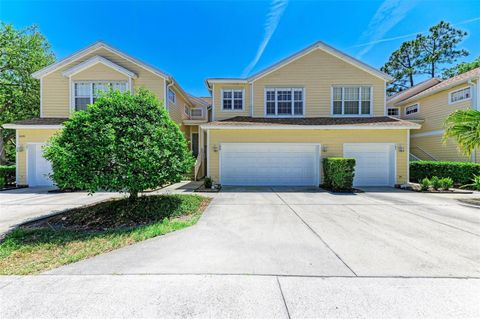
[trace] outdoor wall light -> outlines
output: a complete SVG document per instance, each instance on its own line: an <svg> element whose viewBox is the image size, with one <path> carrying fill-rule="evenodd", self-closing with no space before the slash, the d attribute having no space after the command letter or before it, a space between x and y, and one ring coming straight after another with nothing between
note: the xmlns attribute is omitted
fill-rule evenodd
<svg viewBox="0 0 480 319"><path fill-rule="evenodd" d="M322 145L321 149L323 153L324 152L327 152L328 150L327 146L326 145Z"/></svg>
<svg viewBox="0 0 480 319"><path fill-rule="evenodd" d="M398 144L397 148L398 146L398 149L399 152L404 152L405 150L404 151L404 146L402 144Z"/></svg>
<svg viewBox="0 0 480 319"><path fill-rule="evenodd" d="M24 151L23 145L22 147L21 145L16 147L16 152L19 153Z"/></svg>
<svg viewBox="0 0 480 319"><path fill-rule="evenodd" d="M217 145L213 145L213 150L214 152L218 152L219 149Z"/></svg>

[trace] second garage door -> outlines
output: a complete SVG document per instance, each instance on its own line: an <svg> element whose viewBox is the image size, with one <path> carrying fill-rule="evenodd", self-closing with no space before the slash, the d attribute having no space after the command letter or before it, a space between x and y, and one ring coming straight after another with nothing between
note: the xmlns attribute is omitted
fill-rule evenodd
<svg viewBox="0 0 480 319"><path fill-rule="evenodd" d="M220 145L220 183L224 185L273 185L308 186L318 186L320 183L320 145L316 144L260 143L225 143Z"/></svg>
<svg viewBox="0 0 480 319"><path fill-rule="evenodd" d="M354 158L356 161L355 169L354 186L393 186L395 183L395 147L393 144L371 143L357 143L355 144L344 144L344 157L350 158Z"/></svg>

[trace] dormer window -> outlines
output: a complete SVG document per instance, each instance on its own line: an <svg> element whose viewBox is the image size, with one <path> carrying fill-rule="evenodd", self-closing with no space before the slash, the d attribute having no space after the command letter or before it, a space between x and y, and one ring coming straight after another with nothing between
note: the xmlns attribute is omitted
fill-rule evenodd
<svg viewBox="0 0 480 319"><path fill-rule="evenodd" d="M120 91L121 92L125 92L127 89L127 81L80 81L73 83L73 96L75 111L86 110L88 105L94 103L97 98L101 92L105 92L111 89Z"/></svg>
<svg viewBox="0 0 480 319"><path fill-rule="evenodd" d="M372 111L372 88L368 86L336 86L332 88L332 114L338 116L349 116L362 115L360 116L370 115Z"/></svg>
<svg viewBox="0 0 480 319"><path fill-rule="evenodd" d="M411 115L419 112L419 104L417 103L418 104L414 104L406 107L405 110L405 115Z"/></svg>

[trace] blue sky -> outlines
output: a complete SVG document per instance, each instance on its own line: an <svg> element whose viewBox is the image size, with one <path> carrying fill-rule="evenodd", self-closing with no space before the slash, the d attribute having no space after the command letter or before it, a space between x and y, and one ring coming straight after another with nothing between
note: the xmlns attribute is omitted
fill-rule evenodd
<svg viewBox="0 0 480 319"><path fill-rule="evenodd" d="M480 55L480 1L457 0L453 1L419 1L397 0L373 1L288 1L282 0L264 1L54 1L16 1L0 0L0 20L11 23L17 28L36 23L49 40L58 60L98 40L103 40L121 50L172 74L188 92L197 95L208 95L203 80L209 77L238 77L256 72L318 40L323 41L379 69L391 54L403 41L413 38L415 33L424 31L441 20L446 20L469 32L469 37L460 45L471 52L469 60Z"/></svg>

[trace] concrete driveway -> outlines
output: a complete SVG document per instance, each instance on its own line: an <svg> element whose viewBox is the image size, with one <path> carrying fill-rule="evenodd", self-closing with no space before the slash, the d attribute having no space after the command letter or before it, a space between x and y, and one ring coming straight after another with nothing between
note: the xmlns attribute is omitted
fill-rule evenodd
<svg viewBox="0 0 480 319"><path fill-rule="evenodd" d="M201 317L274 318L357 317L379 318L390 317L443 317L472 318L480 316L480 209L459 205L451 196L416 193L391 189L368 189L366 193L337 195L306 188L228 188L215 196L212 203L196 226L150 240L54 270L37 277L5 278L3 290L0 280L0 295L14 294L14 298L5 298L5 308L10 316L72 316L72 309L64 305L74 305L76 317ZM32 304L49 305L39 310Z"/></svg>

